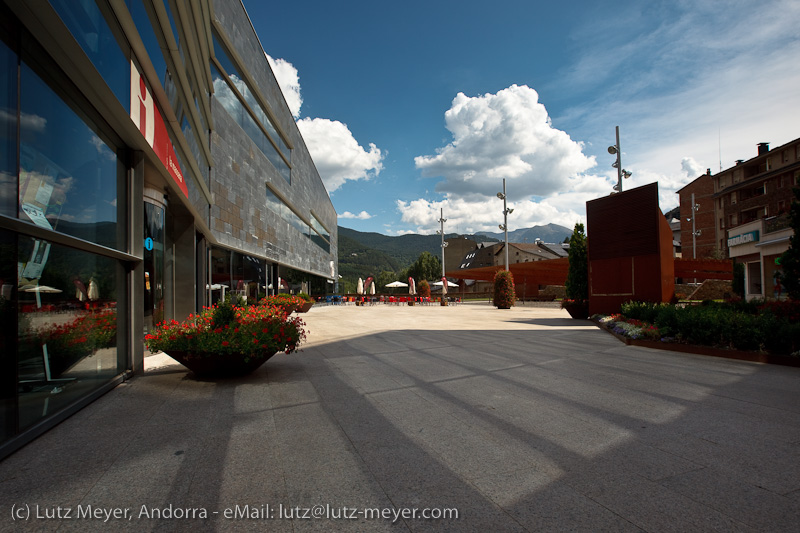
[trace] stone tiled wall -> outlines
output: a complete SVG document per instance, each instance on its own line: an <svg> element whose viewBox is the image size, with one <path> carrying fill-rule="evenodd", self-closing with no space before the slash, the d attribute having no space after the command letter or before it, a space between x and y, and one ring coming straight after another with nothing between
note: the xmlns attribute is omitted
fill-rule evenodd
<svg viewBox="0 0 800 533"><path fill-rule="evenodd" d="M214 2L214 17L265 99L279 128L283 130L292 149L292 183L288 183L218 102L212 101L214 128L211 139L211 149L214 162L211 189L214 201L210 213L210 224L215 236L221 244L301 270L325 277L331 278L330 260L334 262L334 277L338 272L337 238L337 215L263 52L242 5L238 1L218 0ZM312 209L330 233L331 253L327 253L269 209L266 203L266 185L268 181L302 218L310 221Z"/></svg>

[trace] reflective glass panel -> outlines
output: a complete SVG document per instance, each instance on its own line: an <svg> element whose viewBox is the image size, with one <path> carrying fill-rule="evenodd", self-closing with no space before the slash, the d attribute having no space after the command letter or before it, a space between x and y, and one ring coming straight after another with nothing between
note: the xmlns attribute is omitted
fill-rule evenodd
<svg viewBox="0 0 800 533"><path fill-rule="evenodd" d="M98 134L97 130L86 123L23 62L21 69L21 112L20 135L19 217L40 226L113 248L124 249L124 232L117 232L117 181L120 169L116 153Z"/></svg>
<svg viewBox="0 0 800 533"><path fill-rule="evenodd" d="M16 236L11 232L0 230L0 442L5 441L16 433L16 410L17 389L16 366L16 349L17 339L15 295L17 268Z"/></svg>
<svg viewBox="0 0 800 533"><path fill-rule="evenodd" d="M117 310L117 296L125 287L124 269L114 260L54 244L44 240L20 236L17 257L18 271L18 347L17 370L19 385L18 408L19 426L21 430L58 411L122 372L125 366L124 353L117 351L118 339L126 336L118 331Z"/></svg>
<svg viewBox="0 0 800 533"><path fill-rule="evenodd" d="M50 0L51 4L94 65L105 81L126 109L130 108L130 67L128 59L119 46L102 13L94 1L90 0L79 1L69 0Z"/></svg>
<svg viewBox="0 0 800 533"><path fill-rule="evenodd" d="M152 23L147 13L142 0L127 0L128 8L136 26L138 32L144 44L151 62L158 75L162 86L167 87L167 81L168 71L161 47L153 30Z"/></svg>
<svg viewBox="0 0 800 533"><path fill-rule="evenodd" d="M214 34L213 39L215 50L215 56L227 73L229 77L228 81L239 93L255 115L254 121L260 123L266 131L268 135L260 134L264 137L261 141L251 137L288 182L290 182L290 168L287 163L291 161L291 151L279 134L274 124L249 87L238 69L229 57ZM214 69L212 64L212 74L221 77L220 73ZM281 158L277 151L282 152L285 159Z"/></svg>
<svg viewBox="0 0 800 533"><path fill-rule="evenodd" d="M145 244L143 256L144 286L144 330L146 334L157 324L164 320L164 275L165 235L164 231L165 221L165 215L163 207L144 201L144 234Z"/></svg>
<svg viewBox="0 0 800 533"><path fill-rule="evenodd" d="M17 151L16 147L17 121L17 55L0 41L0 214L16 217L17 175Z"/></svg>
<svg viewBox="0 0 800 533"><path fill-rule="evenodd" d="M211 296L210 300L212 304L222 301L232 288L232 254L229 250L218 248L212 248L211 263L210 267L211 271L211 284L208 288L210 289Z"/></svg>

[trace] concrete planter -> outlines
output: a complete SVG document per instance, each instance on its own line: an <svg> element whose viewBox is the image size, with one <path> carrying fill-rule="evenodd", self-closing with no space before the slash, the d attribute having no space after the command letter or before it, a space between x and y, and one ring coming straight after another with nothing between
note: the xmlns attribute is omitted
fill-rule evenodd
<svg viewBox="0 0 800 533"><path fill-rule="evenodd" d="M589 315L589 306L588 302L578 302L576 303L562 304L562 308L566 310L570 315L574 319L588 319Z"/></svg>
<svg viewBox="0 0 800 533"><path fill-rule="evenodd" d="M245 356L237 354L219 354L202 352L192 353L174 350L167 353L168 355L186 367L199 377L218 378L240 376L252 373L274 355L276 351L266 352L260 356L251 356L246 360Z"/></svg>
<svg viewBox="0 0 800 533"><path fill-rule="evenodd" d="M299 307L296 310L297 313L305 313L309 311L314 304L314 302L307 302L309 301L305 302Z"/></svg>

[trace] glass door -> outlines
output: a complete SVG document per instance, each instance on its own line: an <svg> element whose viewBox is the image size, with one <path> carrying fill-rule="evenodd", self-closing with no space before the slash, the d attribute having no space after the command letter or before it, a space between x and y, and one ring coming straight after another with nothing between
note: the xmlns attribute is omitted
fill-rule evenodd
<svg viewBox="0 0 800 533"><path fill-rule="evenodd" d="M165 207L151 202L149 198L144 203L144 252L143 256L144 270L144 323L145 333L149 332L156 324L164 320L164 280L165 236Z"/></svg>

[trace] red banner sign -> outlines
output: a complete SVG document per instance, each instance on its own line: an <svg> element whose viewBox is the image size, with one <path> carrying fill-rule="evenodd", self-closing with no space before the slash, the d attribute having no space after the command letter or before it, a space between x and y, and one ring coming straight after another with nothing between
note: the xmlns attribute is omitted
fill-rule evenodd
<svg viewBox="0 0 800 533"><path fill-rule="evenodd" d="M166 126L160 113L156 106L152 96L147 89L144 77L139 72L133 61L131 61L131 94L130 117L164 165L184 195L188 197L188 190L178 160L175 150L167 131Z"/></svg>

